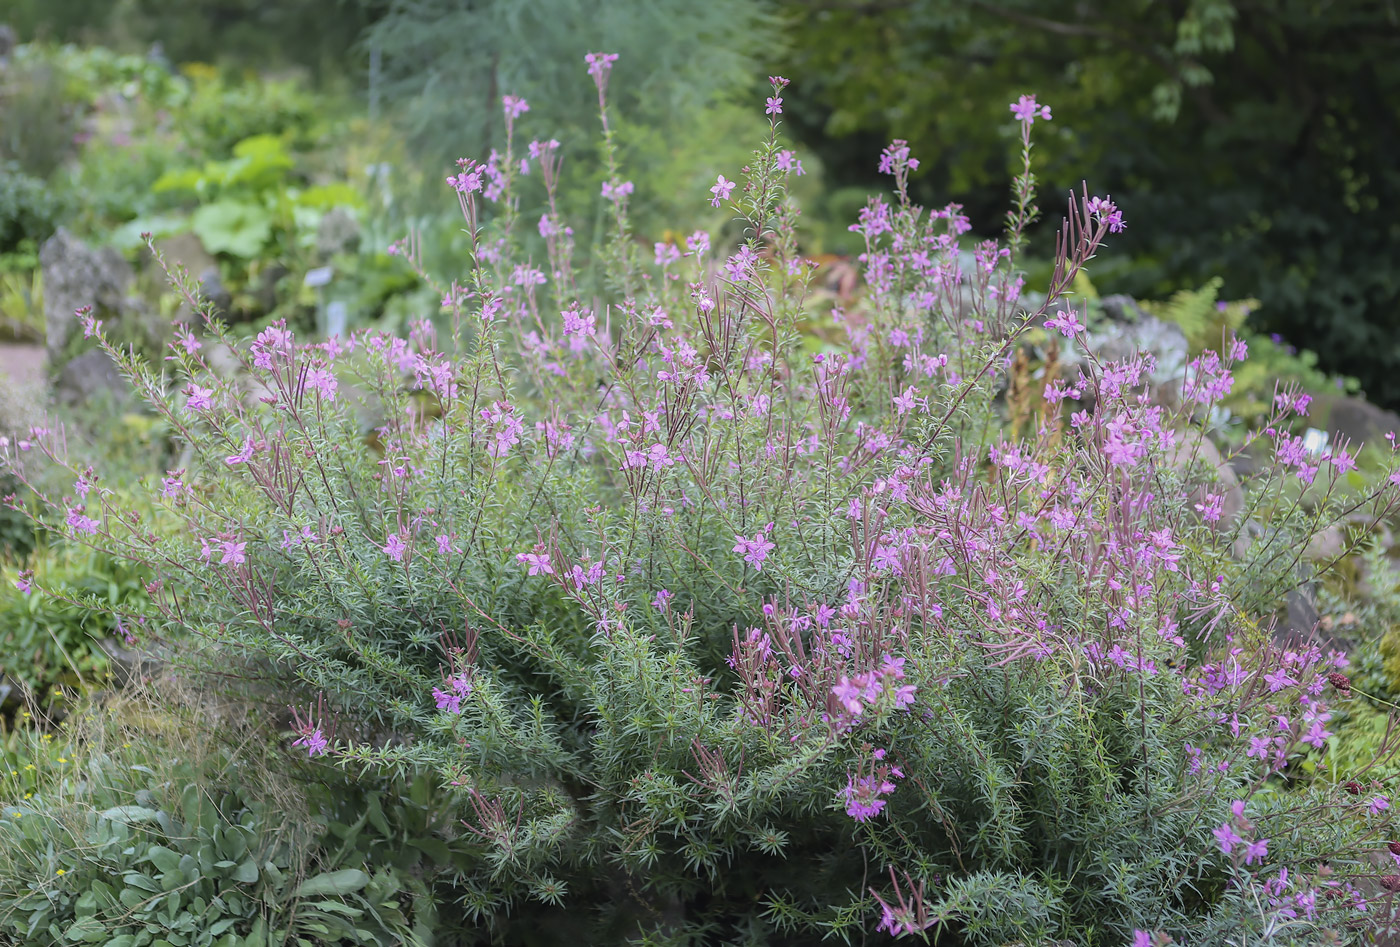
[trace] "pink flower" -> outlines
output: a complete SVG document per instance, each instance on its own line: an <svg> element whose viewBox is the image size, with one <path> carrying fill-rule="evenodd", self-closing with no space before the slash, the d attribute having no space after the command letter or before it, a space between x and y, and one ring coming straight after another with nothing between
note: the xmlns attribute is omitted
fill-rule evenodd
<svg viewBox="0 0 1400 947"><path fill-rule="evenodd" d="M1078 312L1074 310L1068 310L1043 323L1046 328L1057 329L1067 338L1084 331L1085 326L1078 321Z"/></svg>
<svg viewBox="0 0 1400 947"><path fill-rule="evenodd" d="M1039 118L1046 121L1051 120L1051 110L1049 106L1042 106L1038 104L1034 96L1021 95L1017 102L1010 105L1010 109L1017 120L1029 125Z"/></svg>
<svg viewBox="0 0 1400 947"><path fill-rule="evenodd" d="M1262 862L1268 854L1268 848L1269 840L1265 839L1261 839L1250 843L1246 848L1245 861L1246 866L1257 862Z"/></svg>
<svg viewBox="0 0 1400 947"><path fill-rule="evenodd" d="M517 561L524 563L528 566L528 575L532 576L540 574L554 574L550 556L546 553L521 553L516 556Z"/></svg>
<svg viewBox="0 0 1400 947"><path fill-rule="evenodd" d="M468 194L481 191L483 187L483 170L479 167L473 167L470 162L459 175L447 177L447 183L459 193ZM389 249L390 255L394 255L398 249L392 245Z"/></svg>
<svg viewBox="0 0 1400 947"><path fill-rule="evenodd" d="M1224 854L1230 855L1234 845L1242 843L1244 840L1237 835L1233 827L1228 823L1223 823L1212 831Z"/></svg>
<svg viewBox="0 0 1400 947"><path fill-rule="evenodd" d="M742 553L745 561L750 564L758 571L762 571L762 564L770 552L775 548L775 544L768 539L765 531L761 531L750 538L735 534L736 543L733 548L734 552Z"/></svg>
<svg viewBox="0 0 1400 947"><path fill-rule="evenodd" d="M628 196L634 192L634 184L630 181L615 182L609 181L602 184L601 196L616 203L620 203Z"/></svg>
<svg viewBox="0 0 1400 947"><path fill-rule="evenodd" d="M206 389L196 384L191 383L186 390L187 397L186 410L192 412L197 412L207 410L213 406L212 397L214 389Z"/></svg>
<svg viewBox="0 0 1400 947"><path fill-rule="evenodd" d="M504 113L507 119L512 121L530 110L528 103L524 98L512 95L504 95L502 98L502 104Z"/></svg>
<svg viewBox="0 0 1400 947"><path fill-rule="evenodd" d="M779 152L775 160L775 165L778 170L795 174L801 176L805 174L802 164L793 151L785 149Z"/></svg>
<svg viewBox="0 0 1400 947"><path fill-rule="evenodd" d="M1148 932L1138 929L1134 929L1133 936L1132 947L1152 947L1151 940L1151 936Z"/></svg>
<svg viewBox="0 0 1400 947"><path fill-rule="evenodd" d="M1367 808L1368 812L1373 815L1377 815L1390 807L1390 803L1387 797L1383 795L1377 795L1369 801Z"/></svg>
<svg viewBox="0 0 1400 947"><path fill-rule="evenodd" d="M246 562L245 548L247 542L222 541L223 554L219 564L226 565L238 565Z"/></svg>
<svg viewBox="0 0 1400 947"><path fill-rule="evenodd" d="M872 775L859 778L848 777L848 785L840 792L845 800L846 813L858 822L865 822L880 814L887 804L883 796L893 792L896 788L895 784L878 775Z"/></svg>
<svg viewBox="0 0 1400 947"><path fill-rule="evenodd" d="M440 534L435 537L438 553L446 555L454 551L451 542L451 535L445 534Z"/></svg>
<svg viewBox="0 0 1400 947"><path fill-rule="evenodd" d="M322 399L328 402L334 402L338 388L338 380L332 372L323 368L317 368L308 372L306 385L318 391Z"/></svg>
<svg viewBox="0 0 1400 947"><path fill-rule="evenodd" d="M309 756L313 757L327 753L329 744L321 729L317 727L307 729L299 739L293 742L293 746L306 747Z"/></svg>
<svg viewBox="0 0 1400 947"><path fill-rule="evenodd" d="M226 457L225 462L231 466L248 462L251 458L255 450L255 446L252 436L247 436L241 450L236 454Z"/></svg>
<svg viewBox="0 0 1400 947"><path fill-rule="evenodd" d="M408 548L400 533L394 533L389 536L382 550L387 555L395 562L400 562Z"/></svg>
<svg viewBox="0 0 1400 947"><path fill-rule="evenodd" d="M722 201L729 199L731 193L736 184L735 182L727 181L721 173L717 178L717 183L709 189L714 196L711 201L712 206L716 208L720 207Z"/></svg>
<svg viewBox="0 0 1400 947"><path fill-rule="evenodd" d="M434 688L432 692L438 710L445 710L454 714L460 714L462 695L456 693Z"/></svg>
<svg viewBox="0 0 1400 947"><path fill-rule="evenodd" d="M661 612L665 612L668 607L669 600L675 596L670 590L662 589L656 593L652 603L653 607Z"/></svg>
<svg viewBox="0 0 1400 947"><path fill-rule="evenodd" d="M782 106L783 100L781 97L771 96L766 99L766 110L765 114L772 115L782 114Z"/></svg>
<svg viewBox="0 0 1400 947"><path fill-rule="evenodd" d="M69 508L66 519L67 525L80 532L90 535L96 534L98 525L97 521L83 514L83 508Z"/></svg>
<svg viewBox="0 0 1400 947"><path fill-rule="evenodd" d="M585 58L588 73L599 83L608 76L614 62L618 60L618 54L598 53L586 53Z"/></svg>
<svg viewBox="0 0 1400 947"><path fill-rule="evenodd" d="M32 591L32 571L25 570L20 572L14 583L16 588L24 595L29 595Z"/></svg>

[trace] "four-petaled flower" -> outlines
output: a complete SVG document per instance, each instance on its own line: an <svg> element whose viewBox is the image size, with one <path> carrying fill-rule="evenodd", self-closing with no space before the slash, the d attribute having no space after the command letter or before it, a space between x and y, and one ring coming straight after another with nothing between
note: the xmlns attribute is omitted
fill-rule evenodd
<svg viewBox="0 0 1400 947"><path fill-rule="evenodd" d="M766 531L761 531L750 538L739 534L735 535L736 543L732 550L742 554L745 561L750 564L758 571L762 571L762 565L767 556L775 547L775 543L769 540Z"/></svg>
<svg viewBox="0 0 1400 947"><path fill-rule="evenodd" d="M306 748L310 757L322 755L328 752L329 744L320 727L306 729L298 740L294 741L292 745Z"/></svg>
<svg viewBox="0 0 1400 947"><path fill-rule="evenodd" d="M771 96L766 99L766 109L765 114L772 115L777 115L782 113L783 98L775 96Z"/></svg>
<svg viewBox="0 0 1400 947"><path fill-rule="evenodd" d="M711 201L712 206L717 208L721 206L721 202L728 199L736 183L731 181L727 181L721 173L717 178L717 183L709 189L714 196Z"/></svg>
<svg viewBox="0 0 1400 947"><path fill-rule="evenodd" d="M396 562L402 561L404 555L408 548L407 544L404 541L401 534L396 532L388 536L385 544L382 548L383 552Z"/></svg>
<svg viewBox="0 0 1400 947"><path fill-rule="evenodd" d="M207 389L191 382L186 390L187 398L185 409L192 412L208 410L213 404L212 397L214 393L213 389Z"/></svg>

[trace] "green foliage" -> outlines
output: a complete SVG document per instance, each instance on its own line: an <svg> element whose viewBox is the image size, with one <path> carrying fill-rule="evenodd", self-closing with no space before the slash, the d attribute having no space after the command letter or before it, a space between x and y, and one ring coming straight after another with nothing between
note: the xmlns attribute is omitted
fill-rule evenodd
<svg viewBox="0 0 1400 947"><path fill-rule="evenodd" d="M1064 196L1088 179L1123 207L1129 230L1095 273L1105 291L1151 299L1221 276L1228 296L1261 300L1251 321L1259 331L1280 333L1296 347L1315 350L1328 373L1354 375L1374 402L1400 404L1400 351L1392 342L1400 282L1386 254L1398 235L1394 208L1400 205L1400 66L1387 44L1396 27L1393 8L1357 0L1326 6L1294 0L1246 4L1220 0L1177 4L1020 0L970 4L941 0L900 3L782 3L792 28L788 59L780 68L802 90L787 114L791 130L819 155L835 186L871 183L870 151L892 138L907 139L923 164L912 186L919 199L950 193L979 221L991 222L1011 179L1003 144L1015 132L1005 105L1030 92L1054 107L1054 119L1037 141L1048 217L1057 220Z"/></svg>
<svg viewBox="0 0 1400 947"><path fill-rule="evenodd" d="M3 570L4 581L0 585L0 671L24 683L37 698L45 701L54 686L94 685L102 680L110 662L100 644L103 640L122 641L121 627L130 627L134 633L141 630L132 615L142 611L147 598L144 586L146 572L118 559L68 543L42 543L27 556ZM41 578L44 587L26 595L15 586L20 568ZM120 616L126 616L126 626L119 626Z"/></svg>
<svg viewBox="0 0 1400 947"><path fill-rule="evenodd" d="M124 704L103 728L64 729L57 739L25 728L7 733L0 754L0 838L7 856L0 863L0 930L15 945L186 945L190 947L263 947L271 944L428 945L437 913L421 882L386 858L367 865L375 845L386 845L374 826L390 831L384 810L373 804L374 822L338 823L308 799L330 800L314 787L275 786L252 766L257 749L245 743L236 757L223 747L201 748L179 724L119 726L113 719L144 712L139 705ZM406 848L396 854L399 862L412 863Z"/></svg>
<svg viewBox="0 0 1400 947"><path fill-rule="evenodd" d="M509 93L529 99L531 137L562 141L580 199L596 197L602 164L592 142L596 140L596 93L577 79L586 53L604 50L620 55L612 80L612 110L619 121L631 129L631 145L645 144L644 159L631 167L678 163L661 188L642 190L639 200L665 202L700 176L712 181L718 167L696 168L681 144L701 139L711 160L733 130L734 112L709 108L747 88L767 57L781 47L782 35L767 5L757 0L715 0L701 4L675 0L626 0L604 4L557 0L523 5L495 0L466 6L452 0L430 0L422 3L394 4L366 31L365 44L382 51L384 66L382 94L397 126L409 139L418 164L435 184L460 156L483 158L493 149L505 150L500 97ZM661 223L657 217L645 214L646 225Z"/></svg>
<svg viewBox="0 0 1400 947"><path fill-rule="evenodd" d="M16 253L27 246L30 252L53 233L62 212L62 203L43 180L25 174L17 162L0 162L0 255Z"/></svg>

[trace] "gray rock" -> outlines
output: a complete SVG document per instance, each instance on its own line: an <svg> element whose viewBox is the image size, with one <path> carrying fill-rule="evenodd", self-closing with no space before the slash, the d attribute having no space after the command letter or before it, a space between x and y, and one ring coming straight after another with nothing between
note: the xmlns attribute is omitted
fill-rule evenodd
<svg viewBox="0 0 1400 947"><path fill-rule="evenodd" d="M1364 443L1383 445L1387 433L1400 433L1400 415L1376 406L1362 398L1341 396L1328 397L1313 407L1310 416L1319 427L1325 426L1333 444L1349 440L1353 454Z"/></svg>
<svg viewBox="0 0 1400 947"><path fill-rule="evenodd" d="M1320 619L1314 600L1312 586L1307 584L1285 594L1284 606L1274 630L1274 637L1282 641L1312 639L1317 631Z"/></svg>
<svg viewBox="0 0 1400 947"><path fill-rule="evenodd" d="M55 393L59 400L68 404L81 404L105 399L124 402L130 395L132 389L105 352L94 349L71 360L64 365L55 384Z"/></svg>
<svg viewBox="0 0 1400 947"><path fill-rule="evenodd" d="M232 301L231 295L222 282L218 266L212 266L203 270L199 276L199 292L201 296L211 302L216 314L226 317L230 310Z"/></svg>
<svg viewBox="0 0 1400 947"><path fill-rule="evenodd" d="M97 643L108 658L115 682L118 686L123 688L142 683L147 678L158 675L165 667L167 660L167 654L162 649L128 648L109 638L104 638Z"/></svg>
<svg viewBox="0 0 1400 947"><path fill-rule="evenodd" d="M133 279L132 270L118 251L111 248L94 249L62 227L41 247L40 258L44 283L44 305L47 347L51 356L62 353L78 325L76 310L90 305L96 318L114 318L127 311L139 308L138 301L128 299L127 293Z"/></svg>
<svg viewBox="0 0 1400 947"><path fill-rule="evenodd" d="M261 400L272 396L272 391L266 384L246 371L237 354L225 344L217 343L208 347L205 352L206 361L213 373L226 381L234 382L241 394L244 405L253 411Z"/></svg>
<svg viewBox="0 0 1400 947"><path fill-rule="evenodd" d="M1213 525L1218 533L1229 534L1234 532L1239 517L1245 506L1244 493L1234 470L1211 441L1192 428L1184 432L1168 456L1173 466L1186 472L1187 466L1204 466L1211 474L1215 485L1201 484L1186 499L1194 510L1194 505L1203 502L1207 494L1218 494L1222 497L1221 505L1222 517Z"/></svg>
<svg viewBox="0 0 1400 947"><path fill-rule="evenodd" d="M1126 295L1119 294L1105 297L1100 300L1100 305L1105 315L1116 322L1123 323L1135 323L1152 319L1134 299Z"/></svg>
<svg viewBox="0 0 1400 947"><path fill-rule="evenodd" d="M212 267L217 267L217 259L207 251L200 240L195 234L187 232L167 237L155 242L155 247L173 269L175 264L183 265L190 273L202 273Z"/></svg>

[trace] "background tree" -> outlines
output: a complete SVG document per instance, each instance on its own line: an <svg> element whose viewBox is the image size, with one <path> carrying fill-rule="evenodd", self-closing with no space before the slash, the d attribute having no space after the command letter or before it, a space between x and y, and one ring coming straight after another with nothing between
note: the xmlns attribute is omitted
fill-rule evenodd
<svg viewBox="0 0 1400 947"><path fill-rule="evenodd" d="M1131 227L1116 256L1097 261L1094 276L1106 288L1155 296L1223 274L1226 295L1261 299L1256 325L1317 351L1325 368L1357 375L1373 400L1400 404L1400 278L1392 259L1399 234L1400 170L1394 159L1400 138L1400 10L1393 4L1348 0L1323 7L1300 0L1220 0L1101 2L1050 0L955 3L939 0L871 0L864 2L786 2L792 37L784 69L797 82L789 126L823 159L831 185L864 185L873 180L872 146L893 137L907 138L924 163L912 187L925 200L960 199L985 227L1010 183L1002 138L1013 133L1010 117L1001 129L984 122L990 108L1032 91L1054 106L1055 120L1040 141L1048 220L1056 219L1051 194L1065 195L1084 176L1113 193L1129 220L1152 221L1152 227Z"/></svg>

